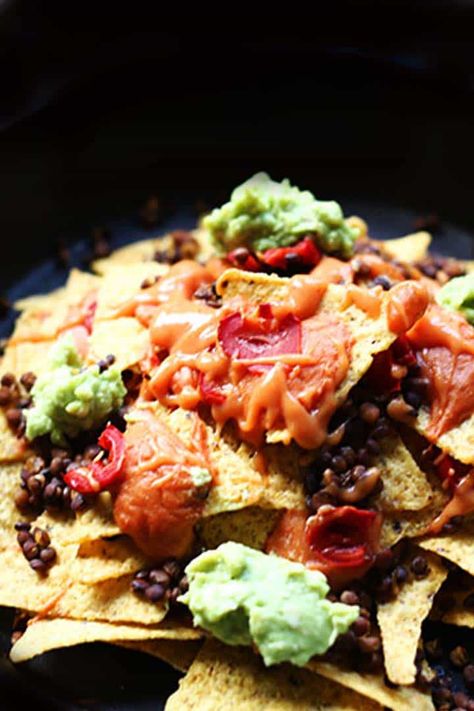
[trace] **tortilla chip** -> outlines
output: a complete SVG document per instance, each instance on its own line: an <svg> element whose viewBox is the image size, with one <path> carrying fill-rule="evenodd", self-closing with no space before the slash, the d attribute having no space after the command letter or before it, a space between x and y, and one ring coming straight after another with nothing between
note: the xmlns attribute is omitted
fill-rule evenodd
<svg viewBox="0 0 474 711"><path fill-rule="evenodd" d="M474 576L474 522L472 518L464 521L462 527L452 533L444 535L433 536L417 542L419 546L426 550L433 552L456 564L462 569Z"/></svg>
<svg viewBox="0 0 474 711"><path fill-rule="evenodd" d="M157 658L167 663L179 671L185 673L190 668L202 645L202 640L190 640L186 641L176 640L162 639L160 640L124 642L120 641L116 643L119 646L135 651L141 652Z"/></svg>
<svg viewBox="0 0 474 711"><path fill-rule="evenodd" d="M0 363L0 373L13 373L18 379L23 374L30 371L34 372L38 376L49 370L49 352L54 341L44 341L32 342L26 341L7 345L4 356Z"/></svg>
<svg viewBox="0 0 474 711"><path fill-rule="evenodd" d="M398 434L383 439L380 443L380 452L373 464L382 469L382 476L383 488L381 492L374 500L376 507L382 511L418 511L429 505L433 498L434 494L426 475L418 466Z"/></svg>
<svg viewBox="0 0 474 711"><path fill-rule="evenodd" d="M423 535L427 530L434 519L441 513L449 498L449 494L442 488L438 477L427 474L427 481L431 487L432 497L428 506L418 511L413 511L405 510L384 512L384 516L381 529L380 544L383 547L390 547L394 545L403 538L414 538Z"/></svg>
<svg viewBox="0 0 474 711"><path fill-rule="evenodd" d="M171 620L154 627L148 627L137 625L117 625L104 622L96 622L58 618L50 620L46 619L32 620L23 635L11 649L10 658L15 663L24 662L38 655L51 650L100 641L105 642L114 642L118 640L151 640L158 639L195 640L202 636L200 632Z"/></svg>
<svg viewBox="0 0 474 711"><path fill-rule="evenodd" d="M125 265L121 264L110 266L101 281L101 285L97 294L97 306L95 314L94 323L106 319L114 318L119 307L140 292L141 285L144 280L166 274L169 266L153 261L139 263L133 263Z"/></svg>
<svg viewBox="0 0 474 711"><path fill-rule="evenodd" d="M414 683L416 675L415 657L421 633L422 623L429 613L433 603L433 598L448 575L448 571L437 556L429 553L426 555L430 570L429 574L424 578L410 580L403 585L396 598L389 602L378 605L377 618L381 632L386 672L390 681L396 684L409 685ZM418 551L415 547L406 561L407 565L417 555Z"/></svg>
<svg viewBox="0 0 474 711"><path fill-rule="evenodd" d="M397 711L434 711L434 707L431 697L414 687L407 687L393 688L386 685L382 675L364 674L358 672L345 670L328 662L311 661L308 667L322 676L337 682L342 685L376 702L382 706ZM365 708L366 700L356 708Z"/></svg>
<svg viewBox="0 0 474 711"><path fill-rule="evenodd" d="M20 311L24 311L31 308L48 309L59 303L65 294L66 288L63 286L45 294L35 294L25 297L14 302L14 309Z"/></svg>
<svg viewBox="0 0 474 711"><path fill-rule="evenodd" d="M403 237L387 240L383 242L383 246L386 252L392 257L402 262L413 263L420 261L426 257L432 238L429 232L421 231Z"/></svg>
<svg viewBox="0 0 474 711"><path fill-rule="evenodd" d="M49 294L31 297L27 300L20 301L15 305L25 307L16 322L14 331L11 338L14 343L26 341L39 341L55 339L66 321L71 307L78 304L91 292L98 288L101 281L99 277L76 269L71 269L66 286Z"/></svg>
<svg viewBox="0 0 474 711"><path fill-rule="evenodd" d="M16 437L10 429L7 423L4 411L0 408L0 462L13 462L23 460L27 455L27 449L24 440Z"/></svg>
<svg viewBox="0 0 474 711"><path fill-rule="evenodd" d="M66 617L74 619L134 623L148 625L156 624L162 621L167 614L168 606L164 603L152 603L131 591L132 574L120 578L107 580L93 585L87 585L76 583L72 577L68 578L67 587L63 585L63 592L48 609L47 617Z"/></svg>
<svg viewBox="0 0 474 711"><path fill-rule="evenodd" d="M107 275L108 272L113 271L116 266L125 266L145 262L152 262L156 252L163 238L152 238L131 243L114 251L107 257L96 260L92 263L92 267L95 272L101 275Z"/></svg>
<svg viewBox="0 0 474 711"><path fill-rule="evenodd" d="M188 673L180 683L179 690L170 697L166 705L166 711L214 711L231 707L243 711L295 711L314 711L325 709L339 711L364 708L370 711L381 708L378 704L368 701L357 694L304 669L299 669L286 664L271 668L265 668L262 661L247 648L225 646L214 640L208 640L194 661Z"/></svg>
<svg viewBox="0 0 474 711"><path fill-rule="evenodd" d="M63 594L68 578L72 563L77 553L77 546L55 547L57 554L57 559L46 576L40 576L32 570L17 544L15 533L13 532L8 540L4 533L0 538L0 605L35 611L39 611L53 604L58 595Z"/></svg>
<svg viewBox="0 0 474 711"><path fill-rule="evenodd" d="M369 368L375 354L387 350L396 337L389 329L387 318L387 306L390 298L385 291L381 296L382 306L380 316L371 318L354 304L347 306L347 289L343 286L330 284L321 302L320 312L337 313L349 329L354 338L349 367L346 376L336 391L334 399L334 411L344 402L350 390L361 378ZM288 298L289 279L275 276L241 271L236 269L229 269L222 274L216 285L217 293L223 297L224 302L245 294L254 304L269 302L285 302ZM287 430L274 430L267 433L267 442L281 442L288 444L292 438Z"/></svg>
<svg viewBox="0 0 474 711"><path fill-rule="evenodd" d="M474 414L457 426L442 434L436 441L436 445L441 449L460 461L466 464L474 464ZM414 424L415 428L424 436L427 432L431 418L429 411L426 407L422 407Z"/></svg>
<svg viewBox="0 0 474 711"><path fill-rule="evenodd" d="M83 584L93 584L134 573L149 566L150 562L137 548L131 539L125 536L113 540L102 539L87 541L81 544L72 570L72 578Z"/></svg>
<svg viewBox="0 0 474 711"><path fill-rule="evenodd" d="M207 440L211 462L217 476L217 480L206 502L203 515L207 516L257 505L270 508L305 508L305 502L301 476L297 464L295 451L291 448L265 448L266 472L261 473L254 461L255 452L248 444L238 442L229 434L223 433L219 434L210 426L206 425ZM191 445L197 414L178 408L172 412L157 403L152 403L157 414L173 432L179 436L185 444Z"/></svg>
<svg viewBox="0 0 474 711"><path fill-rule="evenodd" d="M439 617L444 623L471 628L474 628L474 610L470 604L464 606L464 601L470 597L469 603L471 602L474 591L474 581L470 580L470 587L460 590L456 590L448 584L446 592L453 601L453 604L447 610L443 609ZM446 590L443 587L443 592ZM438 619L438 614L435 618Z"/></svg>
<svg viewBox="0 0 474 711"><path fill-rule="evenodd" d="M45 512L38 517L35 522L39 527L46 530L54 541L64 544L81 544L88 541L93 541L102 538L110 538L122 533L113 520L113 510L111 498L109 492L103 492L97 497L92 508L78 514L74 517L69 514L54 514Z"/></svg>
<svg viewBox="0 0 474 711"><path fill-rule="evenodd" d="M256 507L249 507L236 511L227 512L203 519L198 530L198 537L206 549L212 549L227 541L234 541L262 551L269 535L275 526L281 511Z"/></svg>
<svg viewBox="0 0 474 711"><path fill-rule="evenodd" d="M24 518L19 513L14 501L14 492L18 486L20 481L20 475L22 467L21 463L16 462L14 463L6 463L0 464L0 534L10 536L12 541L16 542L16 533L14 529L14 525L20 518Z"/></svg>
<svg viewBox="0 0 474 711"><path fill-rule="evenodd" d="M121 370L132 367L145 357L150 347L149 332L133 317L121 317L113 320L94 322L93 330L89 340L90 348L88 355L88 361L93 364L111 354L115 356L114 366Z"/></svg>

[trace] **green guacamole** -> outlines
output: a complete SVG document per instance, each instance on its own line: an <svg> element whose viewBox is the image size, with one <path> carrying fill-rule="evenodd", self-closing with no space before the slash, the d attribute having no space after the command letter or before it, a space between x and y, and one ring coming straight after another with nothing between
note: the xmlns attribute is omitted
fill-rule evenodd
<svg viewBox="0 0 474 711"><path fill-rule="evenodd" d="M33 407L26 411L26 437L31 440L42 435L49 435L53 443L62 446L66 443L65 437L76 437L80 431L95 428L102 424L111 411L121 406L126 390L122 382L120 370L114 368L110 368L101 373L98 365L84 367L71 339L66 338L59 341L53 346L50 356L50 369L37 379L32 389Z"/></svg>
<svg viewBox="0 0 474 711"><path fill-rule="evenodd" d="M452 279L443 286L436 294L436 301L441 305L451 310L461 312L470 324L474 325L474 273L465 276L457 277Z"/></svg>
<svg viewBox="0 0 474 711"><path fill-rule="evenodd" d="M325 598L330 589L322 572L307 569L303 565L272 555L268 555L238 543L228 542L213 550L204 552L187 566L186 571L189 581L189 591L179 599L189 606L196 624L209 631L219 639L230 645L256 645L267 666L285 661L303 667L313 655L324 653L334 642L339 634L344 633L359 615L359 607L330 602Z"/></svg>
<svg viewBox="0 0 474 711"><path fill-rule="evenodd" d="M358 231L347 224L339 203L332 201L319 201L308 191L302 191L285 180L280 183L274 181L265 173L258 173L233 191L230 201L219 208L214 209L203 221L203 226L209 231L217 249L223 254L241 246L247 246L256 251L264 251L270 248L289 246L297 242L307 234L311 234L322 251L328 253L339 253L343 256L351 256Z"/></svg>

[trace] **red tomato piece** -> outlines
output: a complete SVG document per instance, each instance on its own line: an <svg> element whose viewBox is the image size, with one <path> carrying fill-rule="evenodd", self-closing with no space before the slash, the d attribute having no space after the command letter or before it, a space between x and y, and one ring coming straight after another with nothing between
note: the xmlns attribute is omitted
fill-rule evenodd
<svg viewBox="0 0 474 711"><path fill-rule="evenodd" d="M247 359L301 352L301 321L292 314L288 314L281 321L276 322L270 317L271 309L270 305L264 304L259 307L259 318L253 319L245 318L238 312L232 313L220 321L218 329L218 339L224 352L230 357L242 359Z"/></svg>

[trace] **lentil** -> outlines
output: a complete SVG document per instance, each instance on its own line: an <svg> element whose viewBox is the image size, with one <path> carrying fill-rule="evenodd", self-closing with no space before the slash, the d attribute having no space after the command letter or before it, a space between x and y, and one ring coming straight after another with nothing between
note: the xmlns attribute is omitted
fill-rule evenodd
<svg viewBox="0 0 474 711"><path fill-rule="evenodd" d="M14 525L17 532L17 541L22 551L24 556L28 561L31 568L40 574L45 574L51 565L53 565L57 556L55 549L50 545L51 541L48 533L38 527L31 528L31 524L21 521Z"/></svg>
<svg viewBox="0 0 474 711"><path fill-rule="evenodd" d="M185 567L175 560L168 560L160 567L142 570L136 573L131 584L131 590L137 594L144 597L150 602L155 603L163 600L171 604L176 604L179 596L187 590L187 579L183 571Z"/></svg>

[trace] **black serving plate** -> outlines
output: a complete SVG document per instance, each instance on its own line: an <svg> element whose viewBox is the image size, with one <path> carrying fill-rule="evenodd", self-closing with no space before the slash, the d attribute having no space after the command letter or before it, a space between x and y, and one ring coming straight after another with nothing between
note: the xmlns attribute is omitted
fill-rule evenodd
<svg viewBox="0 0 474 711"><path fill-rule="evenodd" d="M148 18L137 4L115 3L100 14L99 4L48 2L10 2L0 11L0 293L12 301L35 292L46 292L65 282L67 271L55 261L55 245L60 239L70 247L71 264L84 268L90 257L90 232L93 226L108 226L113 247L170 229L195 225L197 202L211 206L223 202L231 188L260 169L312 190L320 199L339 199L347 214L357 213L368 221L373 237L394 237L414 231L426 214L434 231L434 248L446 254L474 259L472 193L474 185L472 9L467 2L387 2L378 32L372 31L372 21L385 2L331 3L333 18L320 15L320 22L299 15L275 32L257 30L243 11L236 27L222 16L222 32L216 35L211 25L189 28L158 13ZM160 709L178 682L179 674L155 659L113 646L94 644L50 653L14 668L5 655L0 660L0 709L97 709L102 711ZM161 202L160 223L149 231L140 226L136 216L142 201L157 194ZM2 651L7 651L12 613L0 611ZM16 315L12 311L0 324L0 338L8 335ZM363 24L354 42L355 19Z"/></svg>

